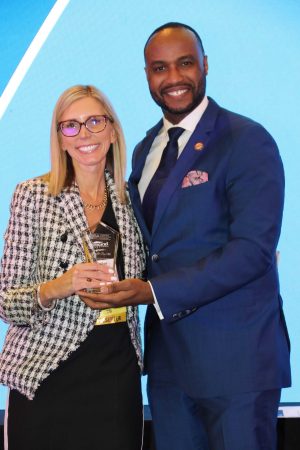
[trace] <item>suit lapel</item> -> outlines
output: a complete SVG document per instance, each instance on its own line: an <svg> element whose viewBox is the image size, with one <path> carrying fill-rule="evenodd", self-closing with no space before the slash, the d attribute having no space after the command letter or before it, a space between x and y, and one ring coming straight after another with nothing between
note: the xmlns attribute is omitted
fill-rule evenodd
<svg viewBox="0 0 300 450"><path fill-rule="evenodd" d="M140 143L135 150L134 155L134 160L132 164L133 169L128 181L128 185L132 204L136 218L140 227L144 237L147 243L150 243L150 234L147 226L144 220L141 201L138 186L147 157L153 142L163 124L161 119L147 134L147 135Z"/></svg>
<svg viewBox="0 0 300 450"><path fill-rule="evenodd" d="M215 126L216 119L219 111L219 107L211 98L207 107L202 117L198 123L194 132L186 145L164 185L159 195L152 230L152 237L154 236L160 221L176 189L181 186L182 181L185 175L192 169L196 162L199 163L199 160L204 157L205 153L209 150L207 148L211 138L212 133L211 133ZM201 150L197 149L201 146Z"/></svg>
<svg viewBox="0 0 300 450"><path fill-rule="evenodd" d="M135 214L142 232L147 243L149 244L155 233L162 217L176 189L180 186L185 175L193 168L194 164L206 154L208 145L212 137L212 131L214 130L216 121L220 108L210 97L209 103L194 132L186 145L177 162L165 183L159 195L155 214L151 236L144 220L138 186L148 153L155 138L163 124L162 120L148 132L147 136L141 142L136 149L133 164L133 170L128 182L130 194ZM203 146L201 151L194 149L198 147L200 142Z"/></svg>

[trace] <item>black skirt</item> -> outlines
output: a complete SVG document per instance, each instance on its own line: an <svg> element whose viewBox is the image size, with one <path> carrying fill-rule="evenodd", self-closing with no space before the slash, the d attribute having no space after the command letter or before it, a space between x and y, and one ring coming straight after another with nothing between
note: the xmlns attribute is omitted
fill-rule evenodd
<svg viewBox="0 0 300 450"><path fill-rule="evenodd" d="M9 395L8 418L7 428L8 434L8 450L140 450L142 445L143 413L139 369L135 352L130 339L129 330L126 323L95 326L87 338L76 351L43 381L32 401L15 390L11 390Z"/></svg>

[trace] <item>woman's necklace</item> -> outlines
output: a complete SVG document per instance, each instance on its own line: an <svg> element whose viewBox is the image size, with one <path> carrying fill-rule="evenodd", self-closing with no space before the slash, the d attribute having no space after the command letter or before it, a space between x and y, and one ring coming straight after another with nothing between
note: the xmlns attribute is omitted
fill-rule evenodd
<svg viewBox="0 0 300 450"><path fill-rule="evenodd" d="M90 210L91 211L104 209L107 203L107 189L105 186L104 195L102 200L99 204L95 205L92 204L87 202L83 201L83 205L84 209Z"/></svg>

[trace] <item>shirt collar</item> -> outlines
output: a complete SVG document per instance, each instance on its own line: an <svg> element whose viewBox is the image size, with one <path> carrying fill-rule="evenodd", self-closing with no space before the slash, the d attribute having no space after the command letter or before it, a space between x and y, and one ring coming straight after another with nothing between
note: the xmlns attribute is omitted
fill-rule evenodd
<svg viewBox="0 0 300 450"><path fill-rule="evenodd" d="M175 126L181 127L188 131L193 132L195 129L204 112L207 107L209 102L207 96L205 96L199 105L180 122ZM163 120L164 125L163 128L166 132L172 127L174 127L174 124L173 124L164 117Z"/></svg>

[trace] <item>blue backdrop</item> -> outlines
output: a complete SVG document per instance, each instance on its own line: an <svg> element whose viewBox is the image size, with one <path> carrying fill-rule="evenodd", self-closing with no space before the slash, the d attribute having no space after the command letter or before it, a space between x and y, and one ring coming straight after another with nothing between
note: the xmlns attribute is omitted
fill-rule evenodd
<svg viewBox="0 0 300 450"><path fill-rule="evenodd" d="M49 133L52 110L59 95L65 88L78 83L94 84L107 94L114 106L123 124L128 146L128 175L132 149L147 129L159 119L161 114L149 95L143 67L143 46L148 35L158 26L167 21L182 21L197 29L202 37L209 61L208 94L225 107L249 116L262 123L271 133L279 145L286 172L286 202L282 235L279 245L280 256L279 269L286 316L292 344L293 387L283 392L282 401L300 402L300 328L298 323L300 315L299 239L300 147L299 129L300 103L299 85L300 79L300 3L296 0L200 0L170 1L116 0L109 2L90 0L60 0L56 1L22 0L0 1L0 127L1 145L0 185L1 211L0 217L1 253L3 246L2 237L8 221L10 198L17 182L48 171L49 165ZM5 407L6 389L0 388L0 409ZM6 325L0 324L0 346L4 338ZM142 319L145 311L141 308Z"/></svg>

